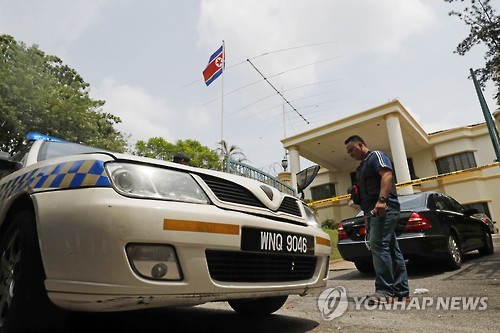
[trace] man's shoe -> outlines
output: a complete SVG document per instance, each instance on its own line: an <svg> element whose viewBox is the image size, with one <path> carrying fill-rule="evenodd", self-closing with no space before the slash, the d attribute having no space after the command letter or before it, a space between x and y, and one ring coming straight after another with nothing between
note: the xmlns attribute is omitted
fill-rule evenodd
<svg viewBox="0 0 500 333"><path fill-rule="evenodd" d="M395 296L393 297L394 301L401 302L410 302L410 297L409 295L407 296Z"/></svg>
<svg viewBox="0 0 500 333"><path fill-rule="evenodd" d="M389 304L394 302L394 298L388 295L381 293L374 293L374 294L367 296L368 305L374 305L385 304Z"/></svg>

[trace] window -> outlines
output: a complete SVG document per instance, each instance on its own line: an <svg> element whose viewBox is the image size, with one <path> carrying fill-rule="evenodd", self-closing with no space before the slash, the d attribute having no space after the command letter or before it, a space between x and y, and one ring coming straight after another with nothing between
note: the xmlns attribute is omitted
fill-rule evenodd
<svg viewBox="0 0 500 333"><path fill-rule="evenodd" d="M88 153L95 152L109 152L109 151L97 148L91 147L69 142L56 142L44 141L39 151L37 158L38 161L41 161L56 157L78 154Z"/></svg>
<svg viewBox="0 0 500 333"><path fill-rule="evenodd" d="M463 170L469 168L476 167L477 165L474 156L473 152L466 152L458 154L437 159L436 164L439 174L456 171Z"/></svg>
<svg viewBox="0 0 500 333"><path fill-rule="evenodd" d="M335 185L330 183L331 184L326 184L318 186L313 187L311 188L311 192L312 200L320 200L335 197L336 195L335 189Z"/></svg>
<svg viewBox="0 0 500 333"><path fill-rule="evenodd" d="M412 158L407 158L408 167L410 175L410 178L413 180L418 179L418 176L416 175L414 167Z"/></svg>
<svg viewBox="0 0 500 333"><path fill-rule="evenodd" d="M436 208L439 210L451 211L453 212L464 213L465 209L458 202L452 198L443 194L435 194L434 197Z"/></svg>
<svg viewBox="0 0 500 333"><path fill-rule="evenodd" d="M483 213L489 217L491 220L491 214L487 203L485 202L480 202L476 203L463 205L465 207L463 208L469 209L473 208L477 209L479 213Z"/></svg>
<svg viewBox="0 0 500 333"><path fill-rule="evenodd" d="M33 144L33 142L32 142L27 145L21 148L18 152L13 155L12 160L18 162L22 163L24 165L26 164L26 160L28 156L28 154Z"/></svg>
<svg viewBox="0 0 500 333"><path fill-rule="evenodd" d="M457 212L461 213L464 213L465 211L465 210L462 205L452 198L451 197L447 197L448 201L448 204L450 208L450 209L448 210Z"/></svg>

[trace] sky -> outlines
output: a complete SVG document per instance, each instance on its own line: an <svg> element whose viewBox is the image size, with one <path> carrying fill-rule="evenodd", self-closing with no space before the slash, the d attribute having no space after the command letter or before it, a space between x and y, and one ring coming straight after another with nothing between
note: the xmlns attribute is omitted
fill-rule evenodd
<svg viewBox="0 0 500 333"><path fill-rule="evenodd" d="M281 171L280 164L285 152L280 140L372 108L397 98L428 133L451 128L485 122L472 81L468 77L470 68L483 68L485 48L480 44L464 56L453 53L456 47L468 34L470 28L456 17L447 15L450 10L462 11L464 4L450 4L442 0L199 0L0 0L0 34L8 34L29 46L36 45L47 54L58 56L68 66L75 69L90 86L90 98L105 100L103 111L120 117L122 122L115 127L129 136L129 144L155 137L162 137L171 142L193 139L215 150L222 137L230 145L237 145L245 154L249 164L272 174ZM211 54L223 44L226 49L226 66L224 74L207 87L201 76ZM493 98L496 87L490 81L483 92L491 113L498 109Z"/></svg>

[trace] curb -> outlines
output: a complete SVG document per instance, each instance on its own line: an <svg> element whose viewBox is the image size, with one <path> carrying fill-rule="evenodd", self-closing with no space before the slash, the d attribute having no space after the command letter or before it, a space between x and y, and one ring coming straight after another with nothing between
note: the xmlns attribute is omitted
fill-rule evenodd
<svg viewBox="0 0 500 333"><path fill-rule="evenodd" d="M329 266L329 270L332 271L348 270L356 268L353 262L346 261L342 259L338 259L334 260L331 260Z"/></svg>

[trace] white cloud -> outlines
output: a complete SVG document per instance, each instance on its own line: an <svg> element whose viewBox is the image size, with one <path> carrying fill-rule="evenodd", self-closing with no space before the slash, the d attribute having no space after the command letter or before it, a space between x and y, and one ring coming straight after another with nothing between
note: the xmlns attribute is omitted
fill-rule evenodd
<svg viewBox="0 0 500 333"><path fill-rule="evenodd" d="M118 129L132 135L132 140L146 140L152 137L162 137L168 140L172 140L173 136L171 132L168 128L175 124L176 118L175 114L167 105L166 100L153 97L139 87L135 87L130 85L120 83L110 77L106 77L102 82L97 89L92 90L92 98L102 99L106 101L103 111L121 117L122 123L117 126Z"/></svg>
<svg viewBox="0 0 500 333"><path fill-rule="evenodd" d="M27 45L38 44L41 49L50 54L56 54L63 59L68 49L77 39L101 19L101 13L104 7L117 1L117 0L53 0L49 1L5 1L0 4L0 32L12 35L16 40L25 42Z"/></svg>
<svg viewBox="0 0 500 333"><path fill-rule="evenodd" d="M435 19L435 15L430 7L421 0L407 0L403 1L395 0L372 0L363 2L363 6L360 6L358 2L350 2L351 9L350 12L356 13L356 17L340 16L342 20L341 24L345 27L344 31L349 31L351 27L353 31L347 38L351 43L355 43L365 48L368 46L381 54L390 54L399 50L403 42L413 35L422 33L432 25Z"/></svg>
<svg viewBox="0 0 500 333"><path fill-rule="evenodd" d="M419 114L414 112L412 108L408 106L404 106L410 114L426 133L428 134L440 131L445 129L449 129L459 127L467 124L461 124L454 116L449 114L441 115L438 120L432 119L434 121L422 121L422 116Z"/></svg>
<svg viewBox="0 0 500 333"><path fill-rule="evenodd" d="M198 24L198 30L200 37L200 46L214 48L223 38L230 42L227 46L228 64L237 62L260 55L265 52L299 46L297 41L301 41L301 45L306 45L317 41L317 38L312 38L300 23L301 18L291 8L300 12L302 7L307 8L307 2L273 0L265 1L252 1L248 0L238 1L204 0L200 7L200 18ZM267 56L265 63L254 61L266 76L274 74L318 60L313 52L306 50L295 50L293 54L279 53L285 57L277 57ZM288 77L288 82L310 80L315 73L308 71L302 71L298 74L292 72ZM247 64L249 70L247 75L255 80L261 77ZM288 5L293 2L293 6Z"/></svg>
<svg viewBox="0 0 500 333"><path fill-rule="evenodd" d="M147 140L152 137L163 137L166 141L174 142L178 140L195 139L212 148L216 148L216 144L220 139L219 133L215 133L215 129L220 129L220 123L214 124L214 119L219 121L220 117L213 115L213 110L187 105L181 109L173 108L169 100L162 97L153 96L140 87L118 82L114 77L105 77L97 88L92 89L91 98L106 100L103 111L119 117L123 121L115 127L122 132L131 135L130 142L133 146L137 140Z"/></svg>
<svg viewBox="0 0 500 333"><path fill-rule="evenodd" d="M243 45L252 45L258 51L266 51L278 49L282 46L296 46L297 41L303 41L302 46L312 42L338 40L343 45L365 49L369 48L382 52L390 52L398 49L401 43L411 35L421 33L431 26L436 18L431 8L423 0L369 0L361 2L355 1L325 1L313 0L309 1L293 0L243 0L237 1L215 0L202 0L200 8L200 18L198 24L201 45L211 47L224 38L231 40L235 49L249 49Z"/></svg>

